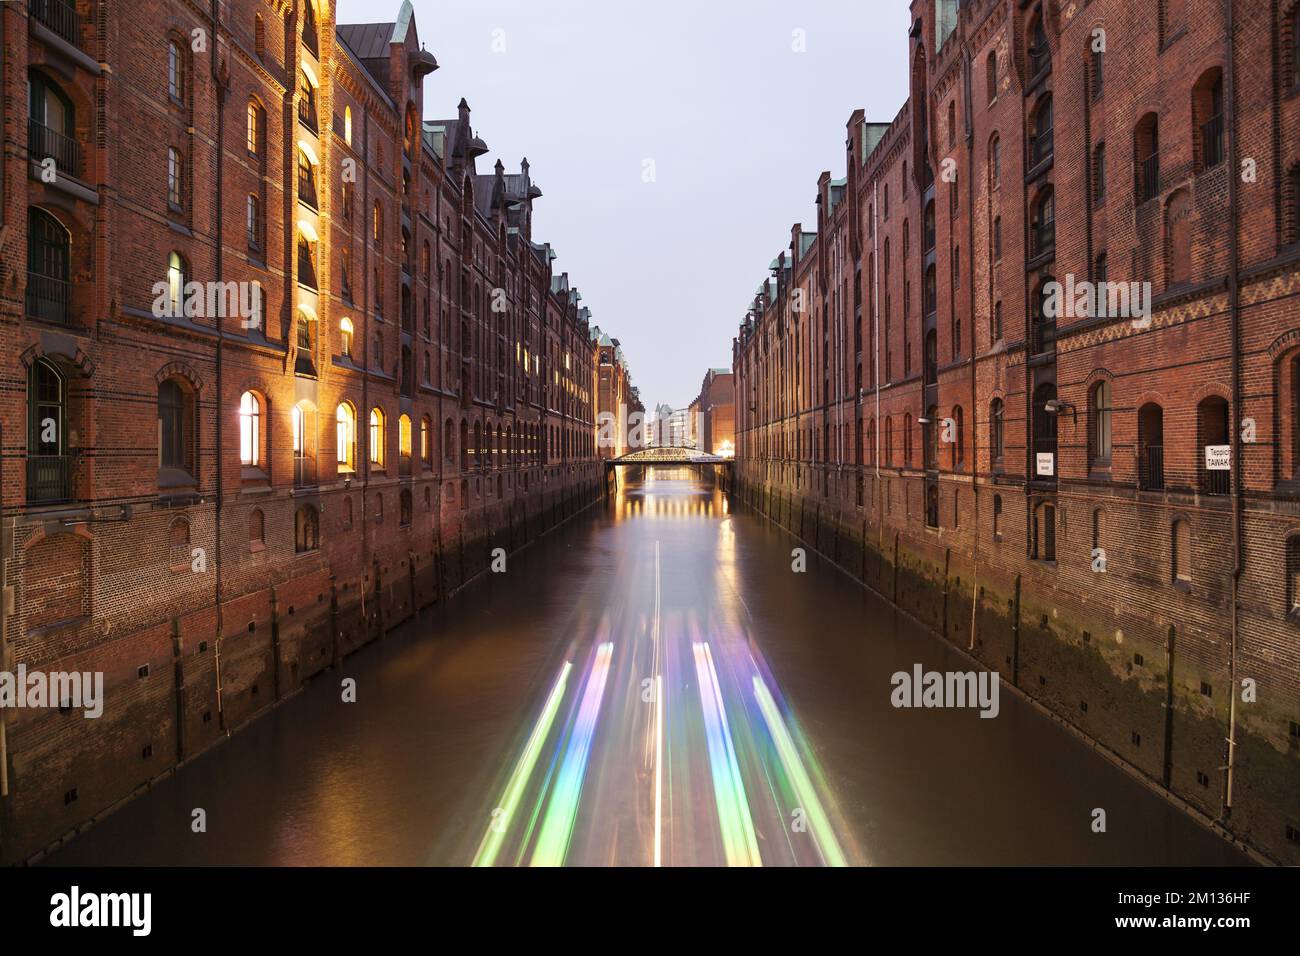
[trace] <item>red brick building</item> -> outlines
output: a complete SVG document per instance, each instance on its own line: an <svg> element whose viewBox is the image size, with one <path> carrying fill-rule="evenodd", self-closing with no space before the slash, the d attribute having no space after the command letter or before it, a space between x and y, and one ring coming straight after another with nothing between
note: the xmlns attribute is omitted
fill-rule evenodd
<svg viewBox="0 0 1300 956"><path fill-rule="evenodd" d="M818 180L815 232L796 224L733 343L738 386L738 491L1134 769L1231 836L1282 862L1300 863L1300 214L1300 5L1293 0L1092 0L1088 2L912 2L910 98L889 123L849 117L843 178ZM1102 293L1103 308L1054 296L1053 284Z"/></svg>
<svg viewBox="0 0 1300 956"><path fill-rule="evenodd" d="M596 327L592 331L597 350L597 431L600 442L597 451L602 459L617 458L633 449L631 443L635 440L644 441L644 427L637 427L645 414L637 389L632 384L630 370L619 341Z"/></svg>
<svg viewBox="0 0 1300 956"><path fill-rule="evenodd" d="M602 488L593 432L596 349L578 293L531 228L538 190L525 159L515 171L477 168L485 150L464 100L448 119L426 119L425 80L438 64L420 42L409 1L391 23L337 25L328 0L230 0L214 5L165 0L113 5L73 0L0 4L4 110L0 293L0 485L3 489L4 658L0 667L104 672L106 711L98 721L54 709L5 711L0 852L7 861L28 856L295 691L306 679L487 568L491 548L515 548L594 500Z"/></svg>
<svg viewBox="0 0 1300 956"><path fill-rule="evenodd" d="M711 368L704 377L700 391L689 407L688 414L688 427L699 432L691 436L695 447L706 454L728 455L734 452L735 430L735 398L734 375L729 369Z"/></svg>

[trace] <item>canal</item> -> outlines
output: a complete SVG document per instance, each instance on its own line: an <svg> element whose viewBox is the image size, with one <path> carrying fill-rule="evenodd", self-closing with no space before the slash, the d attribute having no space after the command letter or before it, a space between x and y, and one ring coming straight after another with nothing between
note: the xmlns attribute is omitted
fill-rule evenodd
<svg viewBox="0 0 1300 956"><path fill-rule="evenodd" d="M811 552L804 573L791 570L796 539L756 515L730 513L725 496L687 471L661 469L625 483L616 496L509 559L450 601L344 661L301 693L126 805L48 859L54 864L271 865L571 864L1182 865L1245 863L1246 858L1003 688L994 718L972 708L896 708L891 702L895 672L969 670L961 656ZM356 702L343 702L343 679L355 679ZM205 833L191 827L196 809L204 810ZM1105 811L1105 832L1093 830L1098 808Z"/></svg>

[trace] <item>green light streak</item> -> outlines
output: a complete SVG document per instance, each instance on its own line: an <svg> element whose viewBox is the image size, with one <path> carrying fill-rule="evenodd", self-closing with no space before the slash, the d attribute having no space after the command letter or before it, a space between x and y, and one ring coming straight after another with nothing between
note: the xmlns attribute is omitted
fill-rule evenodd
<svg viewBox="0 0 1300 956"><path fill-rule="evenodd" d="M498 808L499 813L495 813L473 862L473 866L493 866L504 841L510 820L514 817L545 740L556 717L573 663L567 661L561 669L524 749L509 779Z"/></svg>
<svg viewBox="0 0 1300 956"><path fill-rule="evenodd" d="M754 692L762 715L778 751L778 755L808 818L815 841L826 865L841 867L848 865L810 778L800 758L793 740L765 683L756 674L753 678Z"/></svg>

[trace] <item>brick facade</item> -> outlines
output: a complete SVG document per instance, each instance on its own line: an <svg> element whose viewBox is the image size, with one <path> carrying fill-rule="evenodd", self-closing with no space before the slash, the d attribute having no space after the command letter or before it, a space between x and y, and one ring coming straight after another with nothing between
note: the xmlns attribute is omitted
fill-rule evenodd
<svg viewBox="0 0 1300 956"><path fill-rule="evenodd" d="M738 494L795 530L1204 818L1277 861L1300 863L1300 372L1299 83L1295 0L1035 2L918 0L912 4L910 97L893 121L872 124L858 111L848 121L845 177L820 176L815 231L796 224L735 339ZM1151 315L1053 314L1043 305L1049 281L1151 283ZM1207 470L1205 447L1227 446L1230 471Z"/></svg>
<svg viewBox="0 0 1300 956"><path fill-rule="evenodd" d="M2 4L4 117L0 289L0 474L5 582L10 590L4 666L105 672L107 704L99 721L51 711L10 711L4 735L9 787L0 818L0 854L20 860L150 782L292 692L310 677L486 569L492 547L516 548L597 498L603 481L595 449L596 348L588 313L550 246L532 240L532 206L540 194L525 159L516 172L476 168L485 149L463 100L450 119L425 120L424 80L438 65L420 43L409 2L391 24L337 25L327 0L229 0L215 5L159 0L122 5L66 0ZM259 283L265 300L251 312L163 314L182 282Z"/></svg>

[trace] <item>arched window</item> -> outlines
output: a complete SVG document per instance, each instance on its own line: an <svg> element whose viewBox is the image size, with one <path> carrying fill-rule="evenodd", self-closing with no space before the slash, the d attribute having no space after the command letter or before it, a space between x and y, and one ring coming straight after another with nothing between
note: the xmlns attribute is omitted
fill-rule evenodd
<svg viewBox="0 0 1300 956"><path fill-rule="evenodd" d="M160 444L159 453L160 470L180 472L188 476L193 474L193 397L188 388L179 379L170 378L163 381L158 387L158 409Z"/></svg>
<svg viewBox="0 0 1300 956"><path fill-rule="evenodd" d="M250 100L247 107L246 116L246 149L249 154L255 157L260 157L264 140L264 113L261 107L256 101Z"/></svg>
<svg viewBox="0 0 1300 956"><path fill-rule="evenodd" d="M1228 495L1231 491L1231 471L1208 467L1213 459L1227 457L1230 453L1230 418L1228 401L1221 396L1211 395L1204 398L1198 403L1196 424L1197 436L1197 449L1196 460L1199 490L1204 494L1215 495Z"/></svg>
<svg viewBox="0 0 1300 956"><path fill-rule="evenodd" d="M336 458L339 471L353 471L355 467L356 413L352 405L348 402L343 402L336 407Z"/></svg>
<svg viewBox="0 0 1300 956"><path fill-rule="evenodd" d="M67 500L72 497L72 478L66 445L67 431L67 396L64 376L50 359L41 358L34 362L29 373L28 414L28 440L27 501L35 503Z"/></svg>
<svg viewBox="0 0 1300 956"><path fill-rule="evenodd" d="M928 253L934 249L936 244L936 217L934 200L930 200L925 206L923 218L923 254Z"/></svg>
<svg viewBox="0 0 1300 956"><path fill-rule="evenodd" d="M245 467L258 467L261 463L262 410L260 399L252 391L246 391L241 395L238 414L239 422L240 454L241 465Z"/></svg>
<svg viewBox="0 0 1300 956"><path fill-rule="evenodd" d="M1033 80L1051 68L1051 52L1046 33L1041 12L1036 12L1032 20L1028 31L1029 43L1028 49L1029 73Z"/></svg>
<svg viewBox="0 0 1300 956"><path fill-rule="evenodd" d="M315 314L309 311L307 306L302 305L297 313L296 336L295 374L310 376L316 376L315 353L317 341L317 320Z"/></svg>
<svg viewBox="0 0 1300 956"><path fill-rule="evenodd" d="M1000 184L1001 162L1001 150L1000 137L995 133L990 139L989 154L989 176L991 188L997 189Z"/></svg>
<svg viewBox="0 0 1300 956"><path fill-rule="evenodd" d="M471 449L468 422L463 418L460 423L459 432L460 470L463 472L469 470Z"/></svg>
<svg viewBox="0 0 1300 956"><path fill-rule="evenodd" d="M399 524L404 527L411 525L412 521L412 496L409 488L402 488L399 497Z"/></svg>
<svg viewBox="0 0 1300 956"><path fill-rule="evenodd" d="M1173 581L1179 584L1190 585L1192 578L1191 543L1190 522L1185 518L1178 518L1173 523L1171 534L1171 561Z"/></svg>
<svg viewBox="0 0 1300 956"><path fill-rule="evenodd" d="M950 149L955 146L957 134L956 127L956 104L954 99L949 100L947 111L948 133L948 145Z"/></svg>
<svg viewBox="0 0 1300 956"><path fill-rule="evenodd" d="M910 412L905 414L903 422L903 463L905 467L911 467L913 463L912 432L912 419Z"/></svg>
<svg viewBox="0 0 1300 956"><path fill-rule="evenodd" d="M991 456L994 462L999 462L1003 459L1005 452L1005 421L1004 404L1001 398L994 398L990 406L990 448Z"/></svg>
<svg viewBox="0 0 1300 956"><path fill-rule="evenodd" d="M455 451L454 422L449 418L444 422L443 457L446 461L454 461Z"/></svg>
<svg viewBox="0 0 1300 956"><path fill-rule="evenodd" d="M1140 119L1135 129L1134 140L1134 162L1136 173L1137 202L1142 203L1155 198L1161 191L1159 153L1159 121L1156 113L1148 113Z"/></svg>
<svg viewBox="0 0 1300 956"><path fill-rule="evenodd" d="M318 132L316 93L315 85L305 70L299 70L298 79L298 102L297 115L300 123L313 132Z"/></svg>
<svg viewBox="0 0 1300 956"><path fill-rule="evenodd" d="M412 424L409 415L404 413L399 416L399 456L403 458L410 458L412 454Z"/></svg>
<svg viewBox="0 0 1300 956"><path fill-rule="evenodd" d="M180 151L172 146L167 148L167 198L169 207L174 211L179 211L183 209L185 197L183 183L184 176L183 161Z"/></svg>
<svg viewBox="0 0 1300 956"><path fill-rule="evenodd" d="M371 465L378 469L383 469L385 459L385 417L382 409L376 406L371 411L369 419L369 458Z"/></svg>
<svg viewBox="0 0 1300 956"><path fill-rule="evenodd" d="M265 522L264 513L259 509L253 509L249 517L249 543L250 551L255 553L265 550Z"/></svg>
<svg viewBox="0 0 1300 956"><path fill-rule="evenodd" d="M1146 490L1164 490L1163 447L1163 410L1157 403L1147 403L1138 410L1138 454L1139 488Z"/></svg>
<svg viewBox="0 0 1300 956"><path fill-rule="evenodd" d="M184 51L179 41L171 38L168 42L167 77L168 96L174 101L182 104L186 97L186 59Z"/></svg>
<svg viewBox="0 0 1300 956"><path fill-rule="evenodd" d="M483 450L483 434L481 422L475 421L473 428L473 449L475 468L482 468L485 464Z"/></svg>
<svg viewBox="0 0 1300 956"><path fill-rule="evenodd" d="M372 213L372 232L373 240L377 243L381 241L382 237L382 227L383 221L381 204L379 200L374 201Z"/></svg>
<svg viewBox="0 0 1300 956"><path fill-rule="evenodd" d="M298 173L297 196L301 202L313 209L318 209L318 196L315 166L312 159L304 149L299 148L297 152L297 169Z"/></svg>
<svg viewBox="0 0 1300 956"><path fill-rule="evenodd" d="M1039 193L1034 203L1031 215L1032 256L1036 257L1048 254L1054 249L1055 237L1054 192L1051 186L1046 186Z"/></svg>
<svg viewBox="0 0 1300 956"><path fill-rule="evenodd" d="M885 440L885 446L884 450L885 458L885 463L890 466L894 465L893 446L893 438L892 417L886 417L884 432Z"/></svg>
<svg viewBox="0 0 1300 956"><path fill-rule="evenodd" d="M67 325L71 322L71 287L70 277L71 235L58 219L43 209L32 206L28 212L27 276L26 311L29 316L50 322Z"/></svg>
<svg viewBox="0 0 1300 956"><path fill-rule="evenodd" d="M185 315L185 294L189 279L188 263L178 251L173 251L169 254L168 269L168 298L169 316L174 317L180 317Z"/></svg>
<svg viewBox="0 0 1300 956"><path fill-rule="evenodd" d="M1111 383L1107 380L1102 380L1093 386L1089 393L1088 444L1090 466L1107 467L1111 464L1112 448L1112 420L1113 412Z"/></svg>
<svg viewBox="0 0 1300 956"><path fill-rule="evenodd" d="M299 507L295 513L295 553L302 553L316 550L319 546L319 515L317 510L314 506L305 504Z"/></svg>
<svg viewBox="0 0 1300 956"><path fill-rule="evenodd" d="M426 467L431 467L433 458L433 451L432 424L430 418L426 415L421 418L420 431L420 457Z"/></svg>
<svg viewBox="0 0 1300 956"><path fill-rule="evenodd" d="M352 113L349 105L344 107L344 138L347 145L352 145Z"/></svg>
<svg viewBox="0 0 1300 956"><path fill-rule="evenodd" d="M340 321L340 347L342 355L351 358L353 346L354 328L352 320L347 317L343 317Z"/></svg>
<svg viewBox="0 0 1300 956"><path fill-rule="evenodd" d="M316 55L319 56L319 45L316 15L313 5L313 0L303 0L303 44Z"/></svg>
<svg viewBox="0 0 1300 956"><path fill-rule="evenodd" d="M990 104L996 100L998 93L998 70L997 57L996 52L990 52L986 61L986 78L987 100Z"/></svg>
<svg viewBox="0 0 1300 956"><path fill-rule="evenodd" d="M1196 146L1197 171L1203 171L1217 166L1225 160L1224 89L1222 69L1215 67L1202 75L1195 85L1192 94L1193 130Z"/></svg>

